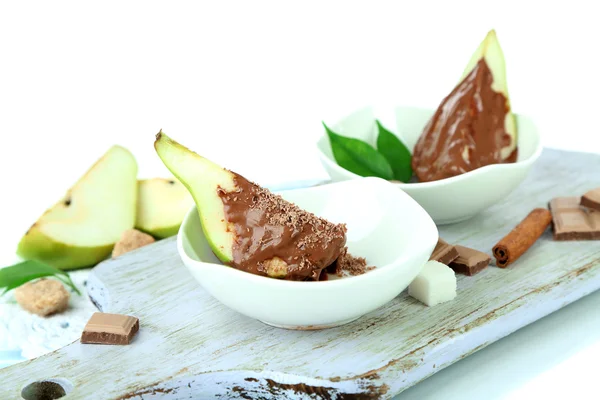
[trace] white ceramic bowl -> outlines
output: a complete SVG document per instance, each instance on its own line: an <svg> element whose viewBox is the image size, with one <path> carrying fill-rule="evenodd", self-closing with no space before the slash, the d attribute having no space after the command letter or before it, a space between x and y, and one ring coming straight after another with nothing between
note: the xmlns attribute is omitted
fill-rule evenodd
<svg viewBox="0 0 600 400"><path fill-rule="evenodd" d="M318 282L298 282L278 280L255 275L225 266L214 256L204 236L196 209L190 210L182 224L178 237L178 250L183 262L194 277L213 297L233 310L273 326L291 329L321 329L340 325L350 322L390 301L405 289L420 271L434 249L438 236L437 228L429 216L414 200L387 181L376 178L367 178L309 188L278 192L286 199L309 211L336 223L345 222L347 226L347 245L352 255L366 257L369 264L378 267L362 275Z"/></svg>
<svg viewBox="0 0 600 400"><path fill-rule="evenodd" d="M516 115L518 130L518 161L513 163L489 165L458 176L437 181L420 183L399 183L395 185L406 192L426 210L437 224L449 224L469 219L492 205L504 199L522 182L542 151L542 144L536 127L531 119L520 115ZM399 107L391 109L368 107L357 111L329 126L338 134L361 139L375 146L377 131L374 120L378 118L385 127L395 132L412 151L425 126L435 110L410 107ZM339 166L333 156L328 138L324 132L317 144L318 152L322 163L333 181L341 181L361 177Z"/></svg>

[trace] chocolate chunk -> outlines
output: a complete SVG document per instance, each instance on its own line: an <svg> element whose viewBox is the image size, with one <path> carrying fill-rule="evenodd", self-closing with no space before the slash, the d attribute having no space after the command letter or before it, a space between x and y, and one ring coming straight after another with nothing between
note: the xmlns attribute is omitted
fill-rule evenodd
<svg viewBox="0 0 600 400"><path fill-rule="evenodd" d="M473 276L488 266L491 259L487 254L473 249L458 245L455 246L459 256L452 262L449 265L455 272L469 276Z"/></svg>
<svg viewBox="0 0 600 400"><path fill-rule="evenodd" d="M458 257L459 257L459 254L455 247L447 243L443 239L439 238L435 248L430 258L432 260L440 262L444 264L448 265Z"/></svg>
<svg viewBox="0 0 600 400"><path fill-rule="evenodd" d="M600 212L580 206L581 200L579 197L564 197L554 199L550 202L549 207L552 213L554 236L554 240L566 241L571 240L600 240Z"/></svg>
<svg viewBox="0 0 600 400"><path fill-rule="evenodd" d="M593 209L600 212L600 188L596 188L584 194L581 199L580 205L586 207Z"/></svg>
<svg viewBox="0 0 600 400"><path fill-rule="evenodd" d="M92 316L85 327L81 337L81 343L109 344L110 345L125 345L130 343L132 339L139 329L139 319L135 317L124 315L95 312Z"/></svg>

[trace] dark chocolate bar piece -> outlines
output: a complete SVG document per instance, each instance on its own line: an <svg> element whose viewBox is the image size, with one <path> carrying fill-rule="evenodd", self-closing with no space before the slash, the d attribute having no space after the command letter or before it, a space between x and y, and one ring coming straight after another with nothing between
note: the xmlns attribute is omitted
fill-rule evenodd
<svg viewBox="0 0 600 400"><path fill-rule="evenodd" d="M453 246L444 241L443 239L439 238L435 248L429 260L439 261L438 262L448 265L453 261L459 256L458 252L455 248L455 246Z"/></svg>
<svg viewBox="0 0 600 400"><path fill-rule="evenodd" d="M581 198L577 197L563 197L554 199L550 202L549 207L552 213L554 236L554 240L562 241L575 240L600 240L600 212L581 206Z"/></svg>
<svg viewBox="0 0 600 400"><path fill-rule="evenodd" d="M473 276L488 266L491 260L490 256L483 252L462 246L456 245L455 247L458 253L458 257L452 262L449 265L455 272L469 276Z"/></svg>
<svg viewBox="0 0 600 400"><path fill-rule="evenodd" d="M587 207L600 212L600 188L596 188L585 193L582 197L580 202L581 206Z"/></svg>
<svg viewBox="0 0 600 400"><path fill-rule="evenodd" d="M89 343L115 345L125 345L130 343L132 339L139 329L139 319L135 317L124 315L95 312L92 316L85 327L81 337L81 343Z"/></svg>

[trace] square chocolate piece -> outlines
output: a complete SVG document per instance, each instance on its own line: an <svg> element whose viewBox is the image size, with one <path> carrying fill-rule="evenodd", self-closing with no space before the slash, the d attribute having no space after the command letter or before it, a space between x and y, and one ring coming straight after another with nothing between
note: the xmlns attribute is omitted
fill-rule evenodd
<svg viewBox="0 0 600 400"><path fill-rule="evenodd" d="M455 248L455 246L453 246L444 241L443 239L439 238L435 248L429 260L439 261L438 262L448 265L453 261L459 256L458 252Z"/></svg>
<svg viewBox="0 0 600 400"><path fill-rule="evenodd" d="M85 327L81 337L81 343L107 344L112 345L124 345L129 344L139 329L139 319L135 317L124 315L95 312L92 316Z"/></svg>
<svg viewBox="0 0 600 400"><path fill-rule="evenodd" d="M552 214L554 234L554 240L564 241L573 240L600 240L600 212L581 206L581 198L577 197L563 197L554 199L548 204Z"/></svg>
<svg viewBox="0 0 600 400"><path fill-rule="evenodd" d="M580 204L585 207L598 211L600 211L600 188L596 188L596 189L589 191L582 196Z"/></svg>
<svg viewBox="0 0 600 400"><path fill-rule="evenodd" d="M449 266L457 273L463 274L469 276L473 276L488 266L491 260L490 256L483 252L462 246L456 245L455 247L459 255Z"/></svg>

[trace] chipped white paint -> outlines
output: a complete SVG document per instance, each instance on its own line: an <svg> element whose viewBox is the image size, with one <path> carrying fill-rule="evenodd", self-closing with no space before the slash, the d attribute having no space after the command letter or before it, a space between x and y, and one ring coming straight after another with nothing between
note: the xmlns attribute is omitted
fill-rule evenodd
<svg viewBox="0 0 600 400"><path fill-rule="evenodd" d="M85 294L84 282L90 270L71 271L70 275L74 283L82 293L82 297L71 291L68 309L64 312L47 317L41 317L24 310L16 303L13 290L0 298L0 349L21 349L22 356L26 358L34 358L67 345L77 339L90 316L97 310Z"/></svg>
<svg viewBox="0 0 600 400"><path fill-rule="evenodd" d="M492 266L474 277L458 277L458 297L451 302L429 308L403 294L388 304L348 325L321 331L291 331L274 328L235 313L213 299L191 279L178 258L173 238L97 266L88 283L90 293L104 310L139 316L141 324L140 332L130 346L82 345L78 342L32 361L0 370L0 398L18 398L21 388L32 381L53 378L66 379L74 386L68 397L113 399L118 398L214 398L311 398L301 393L317 393L322 397L339 398L339 394L363 393L374 398L389 398L439 370L504 336L600 288L600 242L554 242L549 231L516 263L505 271ZM600 156L546 150L528 180L503 203L495 206L472 220L440 228L441 235L449 242L458 242L490 253L492 246L534 207L544 206L553 196L580 194L600 185Z"/></svg>

